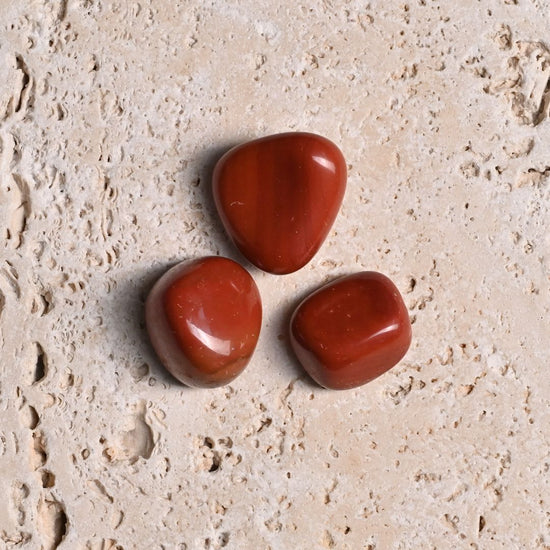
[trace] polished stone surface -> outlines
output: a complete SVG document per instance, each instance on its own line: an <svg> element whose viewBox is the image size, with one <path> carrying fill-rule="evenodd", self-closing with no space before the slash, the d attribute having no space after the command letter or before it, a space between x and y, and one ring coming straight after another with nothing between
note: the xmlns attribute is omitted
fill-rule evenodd
<svg viewBox="0 0 550 550"><path fill-rule="evenodd" d="M146 322L151 341L164 366L179 380L187 385L201 387L214 387L227 384L242 372L250 360L260 333L262 314L260 295L253 279L245 269L230 259L218 257L208 257L177 265L160 278L149 294L146 305Z"/></svg>
<svg viewBox="0 0 550 550"><path fill-rule="evenodd" d="M332 282L313 293L298 306L291 320L291 341L294 351L307 372L322 386L334 389L347 389L362 385L377 377L398 363L408 350L411 340L411 326L407 310L399 292L391 280L378 272L361 272Z"/></svg>
<svg viewBox="0 0 550 550"><path fill-rule="evenodd" d="M338 213L345 191L347 173L345 160L341 152L335 144L323 137L309 133L295 132L274 135L255 140L233 148L220 159L215 168L213 176L213 192L218 211L227 232L245 257L262 270L276 274L284 274L296 271L309 262L323 243Z"/></svg>

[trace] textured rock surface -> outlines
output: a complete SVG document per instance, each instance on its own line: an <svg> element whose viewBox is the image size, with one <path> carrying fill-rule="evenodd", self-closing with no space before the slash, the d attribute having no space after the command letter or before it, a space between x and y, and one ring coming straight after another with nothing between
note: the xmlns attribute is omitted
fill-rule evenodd
<svg viewBox="0 0 550 550"><path fill-rule="evenodd" d="M429 548L550 548L550 411L549 407L550 161L548 2L540 0L334 2L221 2L0 0L0 548L42 549L252 549L327 548L372 550ZM342 210L325 245L305 270L280 278L252 270L264 299L264 327L253 363L230 387L194 391L178 385L159 365L147 341L143 321L143 300L152 283L167 267L183 259L218 253L239 259L220 227L208 188L213 163L231 144L288 129L322 133L341 147L349 164L348 187ZM310 383L289 350L286 325L291 310L308 291L339 275L368 268L389 274L403 293L414 324L412 349L398 367L366 386L345 393L325 391Z"/></svg>

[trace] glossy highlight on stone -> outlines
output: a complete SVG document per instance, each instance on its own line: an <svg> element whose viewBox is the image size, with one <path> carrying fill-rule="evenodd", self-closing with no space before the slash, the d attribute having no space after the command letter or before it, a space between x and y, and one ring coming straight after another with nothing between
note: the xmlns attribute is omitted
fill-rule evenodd
<svg viewBox="0 0 550 550"><path fill-rule="evenodd" d="M262 309L260 295L254 280L244 268L230 259L218 257L207 257L179 264L168 271L157 281L148 296L146 303L146 323L151 342L162 363L173 376L185 384L198 387L217 387L229 383L243 371L252 356L260 333L262 318Z"/></svg>
<svg viewBox="0 0 550 550"><path fill-rule="evenodd" d="M412 334L408 311L398 290L392 281L380 273L366 271L341 278L322 287L304 300L295 311L292 317L290 327L291 344L300 362L313 379L322 386L332 389L347 389L360 386L379 376L397 364L405 355L410 345Z"/></svg>
<svg viewBox="0 0 550 550"><path fill-rule="evenodd" d="M276 274L286 274L298 270L310 261L323 243L337 215L344 196L347 174L345 159L337 146L326 138L311 133L296 132L278 134L254 140L231 149L217 162L213 176L213 193L216 206L226 231L245 257L262 270Z"/></svg>

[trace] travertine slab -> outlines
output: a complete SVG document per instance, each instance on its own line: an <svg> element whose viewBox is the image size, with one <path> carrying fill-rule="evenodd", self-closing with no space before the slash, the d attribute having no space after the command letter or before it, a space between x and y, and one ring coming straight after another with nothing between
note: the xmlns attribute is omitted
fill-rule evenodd
<svg viewBox="0 0 550 550"><path fill-rule="evenodd" d="M0 527L0 548L60 550L201 549L550 549L550 381L550 237L549 2L545 0L434 1L204 1L0 0ZM250 268L264 298L264 326L254 361L229 387L197 391L183 387L162 370L147 340L143 320L144 299L153 282L168 267L181 260L216 253L242 261L220 227L208 188L213 164L231 145L268 134L296 130L316 132L339 144L346 157L350 179L342 210L327 241L308 267L282 278ZM308 292L336 276L367 269L387 273L403 294L413 322L413 344L403 363L367 386L342 393L320 389L307 378L289 349L287 327L290 312Z"/></svg>

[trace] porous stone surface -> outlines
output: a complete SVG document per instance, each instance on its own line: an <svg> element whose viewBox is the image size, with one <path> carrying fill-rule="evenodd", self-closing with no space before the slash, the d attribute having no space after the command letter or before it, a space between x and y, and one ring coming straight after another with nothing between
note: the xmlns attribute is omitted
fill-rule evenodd
<svg viewBox="0 0 550 550"><path fill-rule="evenodd" d="M550 237L549 2L544 0L274 1L213 1L0 0L0 548L57 550L202 549L550 549L550 376ZM144 298L157 277L178 261L215 253L243 261L224 233L215 212L209 187L213 164L231 145L273 133L294 130L316 132L339 144L348 162L349 182L341 212L324 246L306 268L287 276L266 275L244 262L261 290L265 314L259 345L249 368L229 386L212 390L189 389L174 381L157 362L144 330ZM364 387L340 393L318 388L305 374L288 348L288 317L305 294L334 277L362 270L385 272L403 293L413 324L413 347L398 366Z"/></svg>

